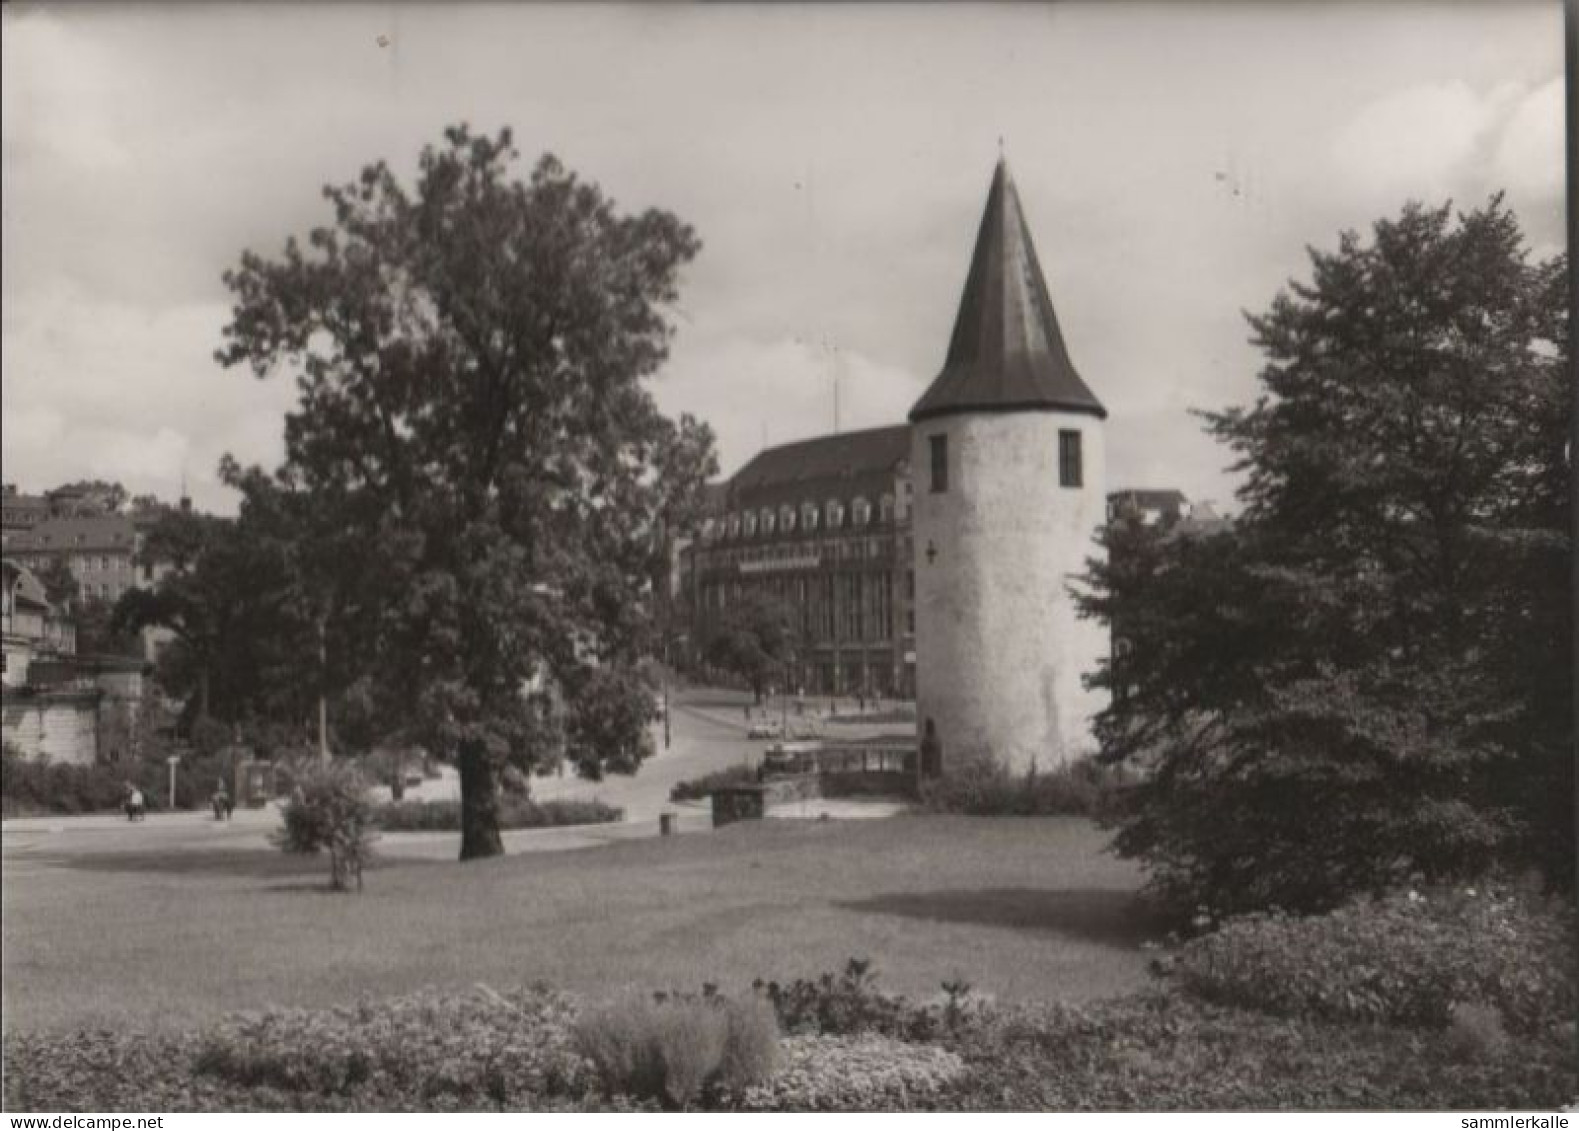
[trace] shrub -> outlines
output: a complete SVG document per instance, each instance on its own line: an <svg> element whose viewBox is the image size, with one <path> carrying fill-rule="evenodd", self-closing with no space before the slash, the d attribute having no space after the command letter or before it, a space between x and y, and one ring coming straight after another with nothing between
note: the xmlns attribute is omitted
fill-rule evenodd
<svg viewBox="0 0 1579 1131"><path fill-rule="evenodd" d="M282 812L283 828L272 836L273 842L285 852L315 854L326 849L330 859L331 887L335 890L347 890L352 879L361 891L363 866L371 855L374 834L371 827L372 810L365 781L356 765L336 761L324 765L299 768L291 796Z"/></svg>
<svg viewBox="0 0 1579 1131"><path fill-rule="evenodd" d="M570 1035L571 1000L543 988L504 994L480 986L464 994L422 993L332 1010L276 1010L230 1017L200 1042L195 1063L197 1072L246 1088L268 1087L302 1095L364 1097L363 1101L430 1104L447 1098L468 1106L526 1104L556 1095L577 1094L591 1084L590 1067L575 1051Z"/></svg>
<svg viewBox="0 0 1579 1131"><path fill-rule="evenodd" d="M1033 816L1056 815L1101 816L1108 808L1111 796L1127 782L1127 775L1090 759L1077 760L1047 771L1014 774L994 760L979 757L951 770L946 776L923 782L920 793L925 804L936 811L993 816Z"/></svg>
<svg viewBox="0 0 1579 1131"><path fill-rule="evenodd" d="M1479 1060L1499 1057L1507 1051L1510 1042L1500 1011L1494 1007L1480 1004L1458 1002L1450 1007L1447 1034L1448 1047L1460 1058Z"/></svg>
<svg viewBox="0 0 1579 1131"><path fill-rule="evenodd" d="M1075 1007L984 1005L967 1012L959 1026L924 1045L880 1033L791 1035L780 1043L781 1070L738 1089L703 1087L700 1099L709 1106L761 1110L1405 1110L1558 1108L1579 1095L1579 1071L1570 1034L1509 1035L1506 1056L1479 1056L1452 1033L1293 1019L1219 1005L1170 990ZM542 988L501 994L480 986L467 993L424 993L333 1010L277 1010L228 1018L206 1034L186 1035L96 1032L4 1034L3 1106L7 1110L329 1111L630 1110L652 1102L602 1094L594 1065L578 1050L573 1000ZM719 1010L723 1000L684 1003Z"/></svg>
<svg viewBox="0 0 1579 1131"><path fill-rule="evenodd" d="M984 1012L949 1046L967 1062L967 1072L928 1106L952 1110L1222 1111L1227 1110L1431 1110L1559 1107L1579 1093L1579 1063L1573 1059L1571 1039L1550 1035L1518 1041L1517 1054L1497 1060L1467 1060L1453 1052L1448 1033L1291 1019L1209 1003L1179 993L1151 993L1081 1006L1000 1007Z"/></svg>
<svg viewBox="0 0 1579 1131"><path fill-rule="evenodd" d="M136 785L144 795L146 806L151 811L166 808L169 799L168 768L162 760L142 758L109 763L73 764L26 757L12 744L6 743L0 758L0 803L6 816L20 816L35 813L74 814L117 810L122 805L127 781ZM189 751L177 767L176 808L199 808L207 805L215 783L225 770L222 759L194 756Z"/></svg>
<svg viewBox="0 0 1579 1131"><path fill-rule="evenodd" d="M938 1046L917 1044L875 1034L849 1036L805 1035L787 1038L783 1043L785 1067L768 1081L743 1090L737 1105L747 1111L823 1112L840 1111L882 1111L926 1109L965 1072L965 1062L954 1052Z"/></svg>
<svg viewBox="0 0 1579 1131"><path fill-rule="evenodd" d="M669 798L673 802L708 798L716 789L755 783L760 779L757 770L745 765L733 765L697 778L679 782L671 787Z"/></svg>
<svg viewBox="0 0 1579 1131"><path fill-rule="evenodd" d="M776 1011L770 1003L754 995L742 1001L730 1001L725 1006L728 1025L724 1049L718 1072L718 1084L722 1090L737 1094L754 1085L772 1077L781 1064L781 1043Z"/></svg>
<svg viewBox="0 0 1579 1131"><path fill-rule="evenodd" d="M902 997L878 989L876 973L870 960L851 958L840 973L827 972L814 979L799 979L783 984L758 980L754 986L773 1006L785 1033L799 1034L849 1035L871 1032L900 1036L924 1034L936 1028L928 1011L914 1006Z"/></svg>
<svg viewBox="0 0 1579 1131"><path fill-rule="evenodd" d="M1299 918L1275 912L1240 918L1184 947L1175 968L1183 986L1203 998L1288 1016L1440 1027L1448 1024L1455 1003L1476 1003L1497 1009L1515 1031L1528 1033L1571 1019L1579 1009L1579 979L1573 954L1575 918L1572 906L1526 894L1484 887L1401 893L1354 902L1325 915Z"/></svg>
<svg viewBox="0 0 1579 1131"><path fill-rule="evenodd" d="M703 998L636 999L612 1005L583 1017L575 1026L576 1046L594 1066L608 1093L659 1100L676 1107L690 1106L707 1089L739 1092L765 1079L777 1066L778 1029L772 1010L758 1001L734 1002L710 995Z"/></svg>
<svg viewBox="0 0 1579 1131"><path fill-rule="evenodd" d="M521 797L505 796L500 800L500 828L517 829L615 822L623 820L623 810L596 800L565 799L536 802ZM460 803L456 800L428 800L391 803L378 807L373 816L374 822L386 831L458 831L460 827Z"/></svg>

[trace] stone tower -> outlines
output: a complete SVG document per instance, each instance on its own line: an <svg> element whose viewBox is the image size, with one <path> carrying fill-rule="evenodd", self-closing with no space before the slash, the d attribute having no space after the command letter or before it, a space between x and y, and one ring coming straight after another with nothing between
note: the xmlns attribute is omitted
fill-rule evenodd
<svg viewBox="0 0 1579 1131"><path fill-rule="evenodd" d="M943 370L911 410L918 728L923 740L923 772L928 772L927 725L934 727L943 772L952 772L987 754L1012 770L1049 769L1094 746L1089 722L1105 701L1080 681L1108 653L1108 632L1100 622L1079 619L1067 585L1097 550L1092 538L1105 519L1103 406L1078 375L1068 355L1007 164L996 166Z"/></svg>

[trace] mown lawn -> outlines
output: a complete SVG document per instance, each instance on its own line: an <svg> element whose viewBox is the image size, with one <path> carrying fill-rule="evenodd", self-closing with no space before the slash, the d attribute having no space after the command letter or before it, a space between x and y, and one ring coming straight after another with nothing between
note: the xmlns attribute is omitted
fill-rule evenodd
<svg viewBox="0 0 1579 1131"><path fill-rule="evenodd" d="M596 997L629 987L745 986L755 977L783 979L839 968L851 956L871 956L889 988L922 998L936 992L944 979L961 976L981 991L1017 1000L1086 1001L1136 990L1147 982L1141 942L1153 931L1136 904L1137 872L1103 852L1104 837L1087 822L1071 818L992 819L920 815L886 820L846 822L773 821L732 826L712 834L637 841L582 851L523 855L465 865L401 861L372 869L361 896L334 896L322 891L324 864L265 851L38 853L6 862L3 890L4 1029L11 1032L101 1025L174 1030L266 1004L319 1006L424 987L509 986L538 981Z"/></svg>

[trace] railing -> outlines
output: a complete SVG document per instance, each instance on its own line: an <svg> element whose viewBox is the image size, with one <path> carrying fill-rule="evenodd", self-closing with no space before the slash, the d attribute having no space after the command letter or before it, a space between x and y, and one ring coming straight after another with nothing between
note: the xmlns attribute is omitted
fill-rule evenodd
<svg viewBox="0 0 1579 1131"><path fill-rule="evenodd" d="M798 774L807 773L837 774L880 773L914 774L916 767L917 748L902 743L888 744L827 745L817 750L799 752L779 757L769 757L767 765L772 773Z"/></svg>

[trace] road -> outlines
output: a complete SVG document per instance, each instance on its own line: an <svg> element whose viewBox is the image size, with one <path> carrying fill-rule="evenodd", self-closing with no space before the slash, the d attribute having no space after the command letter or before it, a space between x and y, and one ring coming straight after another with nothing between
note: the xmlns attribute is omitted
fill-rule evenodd
<svg viewBox="0 0 1579 1131"><path fill-rule="evenodd" d="M503 834L507 852L558 851L657 835L660 814L673 813L680 833L706 832L712 826L706 802L670 803L668 794L673 784L737 764L757 765L769 741L747 738L747 693L698 688L679 691L671 695L670 746L664 749L661 724L655 727L656 754L633 776L614 775L596 783L568 775L533 778L532 788L535 799L596 798L625 811L625 821L613 824L512 831ZM35 854L55 856L79 853L237 850L250 851L268 847L268 836L279 827L278 811L272 806L256 810L237 809L231 822L215 822L207 812L153 813L134 825L118 814L14 819L0 822L0 849L8 873ZM417 859L452 859L457 851L458 833L382 833L375 849L382 856ZM409 792L408 797L459 798L458 778L447 766L441 777ZM876 732L906 730L904 724L850 724L834 724L840 737L861 737ZM879 806L826 803L819 810L840 810L833 815L878 815L888 811Z"/></svg>

